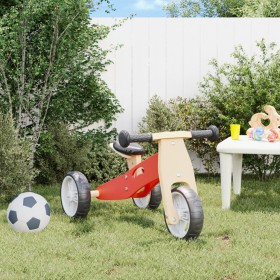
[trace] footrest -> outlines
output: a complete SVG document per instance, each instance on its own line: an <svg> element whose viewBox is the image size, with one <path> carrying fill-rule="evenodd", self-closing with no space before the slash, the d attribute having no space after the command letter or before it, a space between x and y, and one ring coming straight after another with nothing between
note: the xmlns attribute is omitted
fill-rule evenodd
<svg viewBox="0 0 280 280"><path fill-rule="evenodd" d="M140 145L136 143L131 143L128 147L124 148L117 142L114 142L113 144L113 148L117 151L126 155L143 155L145 152L144 148Z"/></svg>

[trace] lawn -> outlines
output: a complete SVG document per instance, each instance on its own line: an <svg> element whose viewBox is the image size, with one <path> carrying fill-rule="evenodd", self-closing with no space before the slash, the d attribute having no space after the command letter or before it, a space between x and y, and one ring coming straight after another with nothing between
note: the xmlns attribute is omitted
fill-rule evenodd
<svg viewBox="0 0 280 280"><path fill-rule="evenodd" d="M120 201L103 201L93 200L88 219L71 221L62 211L59 193L60 186L36 187L34 191L40 193L49 201L51 208L51 219L47 228L39 233L16 233L8 225L6 219L6 211L7 205L1 205L0 220L1 225L0 252L1 261L0 268L0 279L68 279L181 279L221 279L225 280L248 279L280 279L280 179L274 179L267 182L260 182L250 176L243 179L242 192L240 197L232 196L231 210L221 210L221 195L219 178L197 176L198 191L202 200L204 212L204 227L199 238L193 241L178 240L168 233L163 220L162 206L156 211L143 210L136 208L130 200Z"/></svg>

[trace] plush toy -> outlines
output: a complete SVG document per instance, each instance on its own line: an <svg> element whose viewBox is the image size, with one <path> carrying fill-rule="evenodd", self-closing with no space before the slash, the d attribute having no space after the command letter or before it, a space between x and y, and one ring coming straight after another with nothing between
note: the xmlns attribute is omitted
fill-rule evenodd
<svg viewBox="0 0 280 280"><path fill-rule="evenodd" d="M279 115L274 107L269 105L265 105L264 108L265 113L262 112L254 114L248 124L252 127L248 129L246 133L248 137L254 140L259 141L263 141L274 142L280 139L280 129L278 128L280 125L280 115ZM268 123L267 125L263 125L263 121L267 121Z"/></svg>
<svg viewBox="0 0 280 280"><path fill-rule="evenodd" d="M274 142L280 138L280 131L277 127L277 129L265 129L262 127L257 127L255 128L249 128L246 133L248 137L253 139L254 140L259 141L263 141Z"/></svg>

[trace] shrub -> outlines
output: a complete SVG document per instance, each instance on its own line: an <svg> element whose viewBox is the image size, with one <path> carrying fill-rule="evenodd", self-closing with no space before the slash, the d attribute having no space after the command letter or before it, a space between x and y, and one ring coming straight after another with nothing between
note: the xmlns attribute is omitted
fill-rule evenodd
<svg viewBox="0 0 280 280"><path fill-rule="evenodd" d="M104 142L103 145L93 145L89 155L90 164L88 169L84 171L90 181L95 187L110 180L124 172L127 171L127 164L125 159L120 156L116 155L116 153L111 150L106 142Z"/></svg>
<svg viewBox="0 0 280 280"><path fill-rule="evenodd" d="M68 171L77 169L81 171L88 165L88 159L87 155L90 149L89 144L82 142L76 134L68 129L67 125L59 122L48 127L48 130L41 134L41 138L36 153L36 166L39 170L39 173L36 179L38 183L47 184L61 182Z"/></svg>
<svg viewBox="0 0 280 280"><path fill-rule="evenodd" d="M184 121L180 115L177 106L178 105L174 102L165 103L159 96L153 96L149 102L148 107L146 111L146 115L139 124L139 129L140 133L152 133L166 131L185 130L185 125ZM144 143L140 144L145 148L145 155L146 157L153 154L157 151L157 144L153 143Z"/></svg>
<svg viewBox="0 0 280 280"><path fill-rule="evenodd" d="M81 133L69 129L66 124L61 123L57 124L53 124L41 135L40 144L37 150L36 157L36 165L39 170L39 174L36 179L38 183L48 184L51 183L61 183L65 175L68 171L75 170L81 171L87 176L88 180L96 184L100 184L116 176L126 168L125 161L119 157L116 157L114 152L109 149L107 142L107 135L100 133Z"/></svg>
<svg viewBox="0 0 280 280"><path fill-rule="evenodd" d="M229 136L229 127L230 123L241 123L241 133L244 134L249 127L248 123L254 113L263 111L264 105L268 104L274 106L279 113L280 109L280 86L280 71L279 67L280 59L280 50L276 49L276 44L266 44L262 39L257 45L259 52L251 57L249 57L241 46L237 47L232 55L236 63L219 65L214 59L210 62L214 69L214 73L207 74L200 86L200 90L205 99L204 114L207 116L206 125L213 123L219 127L221 140ZM258 175L260 179L264 179L269 174L279 174L280 160L277 156L267 156L252 156L246 155L244 158L244 167L248 170ZM215 147L208 147L212 149Z"/></svg>
<svg viewBox="0 0 280 280"><path fill-rule="evenodd" d="M176 101L180 117L185 121L185 125L187 128L187 130L197 130L206 129L211 125L215 125L220 128L215 119L210 120L208 115L207 110L209 103L204 97L198 97L189 99L179 98ZM188 148L193 151L195 151L197 155L201 160L206 171L210 174L215 174L217 170L216 165L218 159L218 155L216 151L216 147L219 140L211 142L206 137L201 139L192 139L191 141L187 141Z"/></svg>
<svg viewBox="0 0 280 280"><path fill-rule="evenodd" d="M142 119L142 123L139 124L139 128L141 132L148 132L146 131L159 132L169 130L177 130L182 129L185 125L184 121L179 114L176 102L171 102L167 103L162 100L159 96L153 96L148 104L148 108L146 112L146 116Z"/></svg>
<svg viewBox="0 0 280 280"><path fill-rule="evenodd" d="M234 63L226 63L220 66L216 60L209 61L214 70L206 75L200 85L200 95L194 98L189 99L179 98L165 102L156 97L151 100L145 116L139 126L142 132L154 132L162 130L176 130L185 129L189 130L204 129L213 124L219 128L221 141L229 136L229 127L231 123L241 123L241 133L244 135L249 127L249 122L253 114L263 111L263 108L266 104L274 106L277 111L280 112L280 67L280 50L276 49L276 44L271 44L267 45L262 39L257 45L259 52L251 57L249 57L241 46L237 47L233 53ZM253 173L257 174L260 179L264 179L269 176L280 174L280 158L276 156L256 155L244 155L244 168ZM202 160L205 168L209 173L215 172L215 167L216 159L218 159L216 149L217 142L211 142L205 139L187 141L189 149L195 151Z"/></svg>
<svg viewBox="0 0 280 280"><path fill-rule="evenodd" d="M24 138L19 138L15 129L14 124L12 118L8 115L0 114L0 131L1 129L0 138L0 196L1 200L9 201L16 195L21 192L26 190L30 187L35 175L34 170L31 169L31 162L29 156L30 154L31 144L29 140Z"/></svg>
<svg viewBox="0 0 280 280"><path fill-rule="evenodd" d="M151 133L166 131L191 130L203 129L207 129L207 115L205 115L204 109L205 103L203 99L198 97L191 99L178 98L169 100L168 102L164 102L160 97L154 96L150 101L147 108L146 115L139 124L140 133L152 132ZM195 151L202 161L206 170L210 173L214 173L216 169L213 163L217 157L217 153L214 149L210 150L208 146L215 147L216 143L210 142L206 139L195 139L197 140L185 141L187 148L193 151ZM157 144L152 144L142 143L146 151L146 156L153 154L157 151Z"/></svg>

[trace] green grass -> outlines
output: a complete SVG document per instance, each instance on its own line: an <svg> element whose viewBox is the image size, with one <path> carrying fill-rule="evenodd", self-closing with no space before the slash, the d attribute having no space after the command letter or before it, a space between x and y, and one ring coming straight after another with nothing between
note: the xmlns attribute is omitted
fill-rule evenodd
<svg viewBox="0 0 280 280"><path fill-rule="evenodd" d="M275 179L267 182L260 182L253 178L244 178L242 184L242 193L239 197L232 195L232 206L230 210L221 210L221 195L219 178L197 177L199 194L202 200L204 212L204 227L199 238L194 241L177 240L167 232L163 218L162 207L155 211L149 211L136 208L130 200L122 201L103 201L93 200L91 210L87 219L73 221L63 214L60 204L59 186L45 187L38 187L33 190L40 193L50 202L52 214L48 227L40 233L16 233L8 225L6 219L6 211L7 205L1 205L0 216L0 279L95 279L169 279L221 279L225 280L248 279L280 279L280 180Z"/></svg>

